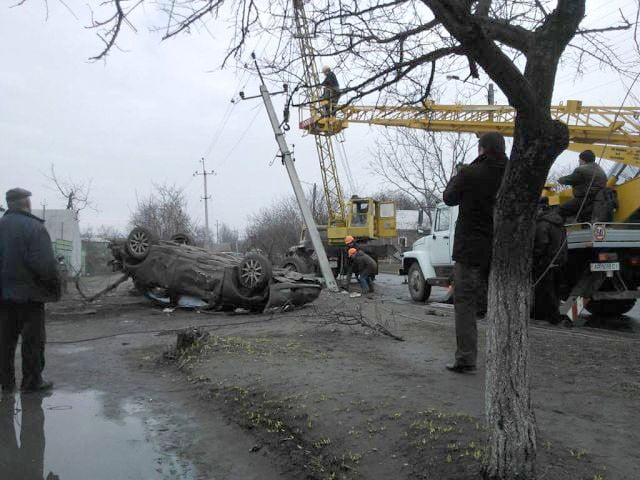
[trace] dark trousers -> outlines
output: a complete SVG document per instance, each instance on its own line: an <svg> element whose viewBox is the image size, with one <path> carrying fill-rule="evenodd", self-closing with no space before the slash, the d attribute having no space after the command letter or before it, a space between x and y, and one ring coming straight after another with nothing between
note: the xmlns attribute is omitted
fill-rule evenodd
<svg viewBox="0 0 640 480"><path fill-rule="evenodd" d="M576 217L575 220L576 223L586 222L590 222L593 210L594 197L587 198L585 201L584 197L577 198L575 197L560 205L558 213L564 218ZM578 217L577 215L580 210L580 214ZM582 205L582 210L579 209Z"/></svg>
<svg viewBox="0 0 640 480"><path fill-rule="evenodd" d="M454 270L454 295L455 317L457 348L455 356L455 365L475 366L477 359L477 315L482 309L486 309L486 297L489 266L478 266L456 262Z"/></svg>
<svg viewBox="0 0 640 480"><path fill-rule="evenodd" d="M560 319L559 307L560 303L556 273L557 268L550 268L541 279L540 276L544 272L544 268L535 268L533 272L533 281L538 282L535 287L534 293L532 317L538 320L546 320L553 324L559 323Z"/></svg>
<svg viewBox="0 0 640 480"><path fill-rule="evenodd" d="M45 317L44 310L44 304L40 303L17 304L13 303L0 303L0 384L4 386L15 385L15 354L19 336L22 336L22 387L27 388L37 385L42 381L42 374L45 364L44 354L46 338L44 321Z"/></svg>

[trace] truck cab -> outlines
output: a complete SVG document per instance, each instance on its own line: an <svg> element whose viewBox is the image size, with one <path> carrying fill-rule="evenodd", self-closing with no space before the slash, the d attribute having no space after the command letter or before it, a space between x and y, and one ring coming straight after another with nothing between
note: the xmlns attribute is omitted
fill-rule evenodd
<svg viewBox="0 0 640 480"><path fill-rule="evenodd" d="M402 259L401 275L407 275L410 295L414 301L423 302L429 298L432 286L451 286L454 262L451 257L452 253L456 220L458 215L458 206L450 207L441 202L434 210L432 214L432 227L428 230L421 233L425 234L413 244L411 250L404 253Z"/></svg>

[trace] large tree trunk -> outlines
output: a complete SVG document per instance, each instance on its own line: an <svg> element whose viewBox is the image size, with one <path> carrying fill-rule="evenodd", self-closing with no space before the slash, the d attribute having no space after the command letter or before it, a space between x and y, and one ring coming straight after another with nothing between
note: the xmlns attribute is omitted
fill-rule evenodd
<svg viewBox="0 0 640 480"><path fill-rule="evenodd" d="M489 430L488 450L484 468L484 478L489 479L535 479L536 439L536 424L530 396L529 340L528 334L534 221L539 195L551 164L568 143L567 127L548 119L545 123L517 121L512 154L496 204L495 215L493 258L489 284L486 389L486 413Z"/></svg>

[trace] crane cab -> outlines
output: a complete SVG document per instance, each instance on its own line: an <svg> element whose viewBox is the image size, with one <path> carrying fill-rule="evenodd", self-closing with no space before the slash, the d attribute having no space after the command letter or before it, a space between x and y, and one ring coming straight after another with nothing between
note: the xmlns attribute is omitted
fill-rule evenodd
<svg viewBox="0 0 640 480"><path fill-rule="evenodd" d="M388 201L377 201L370 197L362 198L354 196L348 201L347 210L346 226L329 226L328 231L329 244L343 244L345 235L350 235L358 239L374 240L380 238L396 236L396 215L394 202Z"/></svg>

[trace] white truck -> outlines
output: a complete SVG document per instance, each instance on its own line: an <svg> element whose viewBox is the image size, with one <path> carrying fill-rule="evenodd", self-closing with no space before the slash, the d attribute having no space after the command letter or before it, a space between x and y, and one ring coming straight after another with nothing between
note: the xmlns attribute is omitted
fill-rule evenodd
<svg viewBox="0 0 640 480"><path fill-rule="evenodd" d="M410 295L415 302L423 302L428 300L433 286L449 287L452 282L454 261L451 259L455 227L459 208L446 206L443 202L433 211L431 229L426 231L418 231L424 235L413 243L411 250L404 252L402 259L402 266L400 270L400 275L406 275Z"/></svg>
<svg viewBox="0 0 640 480"><path fill-rule="evenodd" d="M607 316L622 315L632 309L640 293L640 223L584 223L567 225L568 261L559 274L561 297L564 301L560 309L562 314L567 314L572 320L577 316L576 305L581 303L590 313ZM434 212L432 228L414 243L411 250L404 253L400 275L406 275L410 295L415 302L428 301L433 286L448 287L452 285L454 262L451 258L458 208L439 204Z"/></svg>

